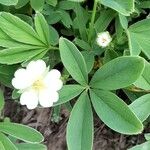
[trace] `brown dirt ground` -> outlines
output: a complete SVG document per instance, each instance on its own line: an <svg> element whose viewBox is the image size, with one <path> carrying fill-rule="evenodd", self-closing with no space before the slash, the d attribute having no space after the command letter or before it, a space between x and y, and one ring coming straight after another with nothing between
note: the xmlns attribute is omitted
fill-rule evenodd
<svg viewBox="0 0 150 150"><path fill-rule="evenodd" d="M45 139L44 143L48 146L48 150L67 150L65 135L66 133L66 127L69 116L69 112L65 109L62 109L61 114L62 119L58 124L51 121L52 112L50 108L42 109L38 108L34 110L29 110L25 107L20 105L16 102L12 100L11 99L11 94L9 91L6 96L6 102L4 111L5 117L10 117L10 119L14 122L25 124L38 130L44 135ZM95 115L94 118L94 146L93 150L126 150L131 147L144 141L144 136L143 134L135 136L127 136L119 134L106 127L104 123L101 122L99 118ZM146 128L147 132L150 131L149 127Z"/></svg>

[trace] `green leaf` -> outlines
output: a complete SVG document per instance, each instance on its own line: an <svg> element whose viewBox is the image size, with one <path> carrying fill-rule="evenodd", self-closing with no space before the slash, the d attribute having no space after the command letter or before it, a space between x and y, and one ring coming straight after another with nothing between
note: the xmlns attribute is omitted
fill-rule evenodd
<svg viewBox="0 0 150 150"><path fill-rule="evenodd" d="M47 52L46 48L45 50L40 52L41 53L38 53L34 56L30 58L29 56L28 59L22 63L21 64L22 67L26 67L28 63L29 65L29 62L34 61L40 59L42 59Z"/></svg>
<svg viewBox="0 0 150 150"><path fill-rule="evenodd" d="M59 8L65 10L70 10L75 8L75 3L71 1L70 1L62 0L64 1L60 1L58 5Z"/></svg>
<svg viewBox="0 0 150 150"><path fill-rule="evenodd" d="M43 9L45 0L38 0L38 3L37 0L30 0L31 6L34 10L38 11L42 11Z"/></svg>
<svg viewBox="0 0 150 150"><path fill-rule="evenodd" d="M95 90L91 90L90 93L92 102L95 110L97 114L100 118L107 126L116 131L123 134L129 134L129 135L141 133L143 129L143 126L141 122L140 121L129 108L125 102L124 102L118 97L114 94L108 91Z"/></svg>
<svg viewBox="0 0 150 150"><path fill-rule="evenodd" d="M18 65L8 65L10 66L6 65L0 65L0 80L1 84L2 84L8 87L12 88L11 81L14 75L14 73L18 67Z"/></svg>
<svg viewBox="0 0 150 150"><path fill-rule="evenodd" d="M44 17L41 13L36 13L34 20L35 18L35 28L39 36L43 43L45 43L49 48L50 42L49 36L50 36L49 26L46 21Z"/></svg>
<svg viewBox="0 0 150 150"><path fill-rule="evenodd" d="M88 82L88 75L86 66L85 61L82 55L75 45L71 42L68 40L64 38L60 38L59 43L59 47L60 51L61 59L64 65L67 70L76 81L83 85L86 85Z"/></svg>
<svg viewBox="0 0 150 150"><path fill-rule="evenodd" d="M145 133L147 134L144 134L145 139L148 141L150 140L150 133Z"/></svg>
<svg viewBox="0 0 150 150"><path fill-rule="evenodd" d="M49 16L48 14L47 20L49 24L55 24L61 20L61 15L60 17L61 12L57 11L52 11L51 11Z"/></svg>
<svg viewBox="0 0 150 150"><path fill-rule="evenodd" d="M94 27L97 33L98 33L102 32L106 30L110 23L114 18L116 14L114 11L109 9L110 10L102 10L98 18L95 23Z"/></svg>
<svg viewBox="0 0 150 150"><path fill-rule="evenodd" d="M126 39L126 35L124 35L124 30L120 22L120 21L119 17L116 17L115 22L115 27L116 35L117 43L122 45L123 44L124 44Z"/></svg>
<svg viewBox="0 0 150 150"><path fill-rule="evenodd" d="M12 99L19 99L20 95L22 94L18 93L18 90L14 89L12 92Z"/></svg>
<svg viewBox="0 0 150 150"><path fill-rule="evenodd" d="M89 43L86 42L80 39L76 38L75 39L74 41L76 45L85 50L89 50L90 51L92 49L89 44Z"/></svg>
<svg viewBox="0 0 150 150"><path fill-rule="evenodd" d="M84 14L84 9L81 7L79 3L76 3L75 5L75 9L74 10L76 14L76 19L79 31L81 38L85 41L87 41L87 37L86 24L86 20L85 20L87 17L85 13Z"/></svg>
<svg viewBox="0 0 150 150"><path fill-rule="evenodd" d="M5 150L4 146L0 140L0 150Z"/></svg>
<svg viewBox="0 0 150 150"><path fill-rule="evenodd" d="M129 149L130 150L149 150L150 146L150 141L144 143L143 144L137 145Z"/></svg>
<svg viewBox="0 0 150 150"><path fill-rule="evenodd" d="M125 28L125 31L128 27L128 21L126 17L124 15L120 14L119 13L119 17L120 23L124 30Z"/></svg>
<svg viewBox="0 0 150 150"><path fill-rule="evenodd" d="M81 52L83 56L86 63L88 73L91 71L94 65L94 60L95 62L94 55L91 51L83 51Z"/></svg>
<svg viewBox="0 0 150 150"><path fill-rule="evenodd" d="M33 24L33 20L32 16L30 16L23 14L15 14L15 15L25 22L29 24L31 26L35 26Z"/></svg>
<svg viewBox="0 0 150 150"><path fill-rule="evenodd" d="M61 17L61 21L65 27L70 28L72 24L72 21L70 16L68 12L63 10L59 10L59 14Z"/></svg>
<svg viewBox="0 0 150 150"><path fill-rule="evenodd" d="M11 5L16 5L18 2L18 0L0 0L0 3L4 5L10 6Z"/></svg>
<svg viewBox="0 0 150 150"><path fill-rule="evenodd" d="M105 55L103 60L104 64L118 57L119 57L118 53L115 51L111 49L107 49L105 52Z"/></svg>
<svg viewBox="0 0 150 150"><path fill-rule="evenodd" d="M49 37L50 44L55 46L56 45L59 43L59 35L57 31L54 27L50 26L49 27L50 34Z"/></svg>
<svg viewBox="0 0 150 150"><path fill-rule="evenodd" d="M16 6L14 7L17 9L18 9L26 5L29 1L30 0L18 0L18 2Z"/></svg>
<svg viewBox="0 0 150 150"><path fill-rule="evenodd" d="M0 28L13 39L19 42L25 43L27 44L43 46L44 45L37 34L30 25L23 21L19 18L9 13L3 12L1 12L0 15Z"/></svg>
<svg viewBox="0 0 150 150"><path fill-rule="evenodd" d="M59 92L59 99L54 105L54 106L62 104L67 102L71 100L80 94L84 89L85 88L81 86L76 84L72 84L74 85L64 85L63 87Z"/></svg>
<svg viewBox="0 0 150 150"><path fill-rule="evenodd" d="M149 117L150 113L150 94L145 94L147 95L142 96L134 101L134 102L129 105L131 106L129 106L132 111L133 111L142 122L144 121Z"/></svg>
<svg viewBox="0 0 150 150"><path fill-rule="evenodd" d="M0 63L3 64L9 64L7 65L19 63L27 60L30 59L38 54L39 54L44 51L48 51L45 49L38 49L38 48L36 49L34 47L27 48L29 47L24 48L26 47L22 48L24 47L16 47L12 48L6 49L0 51ZM33 48L35 49L31 49Z"/></svg>
<svg viewBox="0 0 150 150"><path fill-rule="evenodd" d="M47 150L46 146L41 144L34 144L24 143L20 143L22 144L18 144L14 145L19 149L17 150Z"/></svg>
<svg viewBox="0 0 150 150"><path fill-rule="evenodd" d="M46 2L50 5L55 7L57 5L58 1L59 0L46 0Z"/></svg>
<svg viewBox="0 0 150 150"><path fill-rule="evenodd" d="M0 111L3 109L4 105L4 96L2 90L0 88Z"/></svg>
<svg viewBox="0 0 150 150"><path fill-rule="evenodd" d="M109 90L113 90L126 87L130 85L136 81L139 78L143 71L144 67L144 61L142 58L138 57L137 57L124 56L113 59L112 61L110 61L104 65L99 69L96 72L91 80L90 84L93 88Z"/></svg>
<svg viewBox="0 0 150 150"><path fill-rule="evenodd" d="M83 2L85 0L69 0L67 1L79 2Z"/></svg>
<svg viewBox="0 0 150 150"><path fill-rule="evenodd" d="M10 47L14 47L23 46L23 43L18 42L14 40L10 37L1 29L0 30L0 46L10 48Z"/></svg>
<svg viewBox="0 0 150 150"><path fill-rule="evenodd" d="M139 88L146 90L150 90L150 63L149 63L145 61L145 66L144 70L142 74L134 84L136 86Z"/></svg>
<svg viewBox="0 0 150 150"><path fill-rule="evenodd" d="M23 141L30 143L39 143L43 141L43 136L39 132L32 128L27 126L15 123L5 122L0 122L0 131L12 136Z"/></svg>
<svg viewBox="0 0 150 150"><path fill-rule="evenodd" d="M123 15L128 16L134 11L134 0L125 0L127 1L119 0L97 0L101 2L100 3L117 11Z"/></svg>
<svg viewBox="0 0 150 150"><path fill-rule="evenodd" d="M150 1L145 1L147 0L143 1L140 1L140 8L150 8Z"/></svg>
<svg viewBox="0 0 150 150"><path fill-rule="evenodd" d="M10 138L8 138L2 133L0 133L0 140L3 145L3 146L5 149L3 150L18 150L16 146L8 139Z"/></svg>
<svg viewBox="0 0 150 150"><path fill-rule="evenodd" d="M144 95L145 94L147 93L139 92L134 91L136 92L130 91L127 89L123 89L123 91L131 102L132 102L138 98Z"/></svg>
<svg viewBox="0 0 150 150"><path fill-rule="evenodd" d="M150 59L150 54L149 47L150 43L149 39L150 35L150 19L146 19L142 20L130 26L127 31L129 43L129 46L131 55L139 55L141 51Z"/></svg>
<svg viewBox="0 0 150 150"><path fill-rule="evenodd" d="M84 92L79 98L72 110L67 127L67 141L68 149L71 150L90 150L92 149L93 141L93 118L91 106L89 98L86 92Z"/></svg>

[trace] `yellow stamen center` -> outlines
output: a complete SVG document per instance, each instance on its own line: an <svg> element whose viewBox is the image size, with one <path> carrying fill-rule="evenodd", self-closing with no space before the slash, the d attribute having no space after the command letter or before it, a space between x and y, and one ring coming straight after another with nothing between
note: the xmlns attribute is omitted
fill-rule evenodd
<svg viewBox="0 0 150 150"><path fill-rule="evenodd" d="M42 80L40 79L37 80L33 83L32 88L36 90L40 90L44 88L45 86Z"/></svg>
<svg viewBox="0 0 150 150"><path fill-rule="evenodd" d="M102 43L105 43L107 40L104 38L102 38Z"/></svg>

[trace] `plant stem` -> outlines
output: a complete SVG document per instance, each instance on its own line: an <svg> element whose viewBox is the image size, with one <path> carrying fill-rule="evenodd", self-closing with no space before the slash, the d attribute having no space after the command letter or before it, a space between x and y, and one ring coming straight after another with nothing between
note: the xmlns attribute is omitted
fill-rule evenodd
<svg viewBox="0 0 150 150"><path fill-rule="evenodd" d="M93 31L92 33L94 24L96 14L97 2L97 0L94 0L93 11L92 10L92 15L90 23L89 29L88 42L90 42L92 35Z"/></svg>
<svg viewBox="0 0 150 150"><path fill-rule="evenodd" d="M50 46L49 50L59 50L59 48L57 47Z"/></svg>

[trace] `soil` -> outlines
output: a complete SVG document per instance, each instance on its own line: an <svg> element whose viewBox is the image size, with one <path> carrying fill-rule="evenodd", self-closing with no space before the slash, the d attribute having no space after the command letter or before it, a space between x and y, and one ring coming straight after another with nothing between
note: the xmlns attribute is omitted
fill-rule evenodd
<svg viewBox="0 0 150 150"><path fill-rule="evenodd" d="M48 150L67 150L65 135L66 133L66 127L69 116L69 112L67 110L63 108L61 111L61 119L58 124L51 121L52 116L52 112L51 108L38 108L34 110L29 110L24 106L20 106L18 103L11 99L11 92L7 92L4 113L5 117L9 117L10 118L12 122L21 123L27 125L36 129L42 133L44 135L45 139L44 143L48 146ZM131 147L138 144L142 143L144 140L144 134L134 136L130 136L122 135L113 131L110 129L103 123L102 123L95 113L94 118L94 146L93 150L126 150ZM150 131L149 127L148 126L145 132L149 130Z"/></svg>

